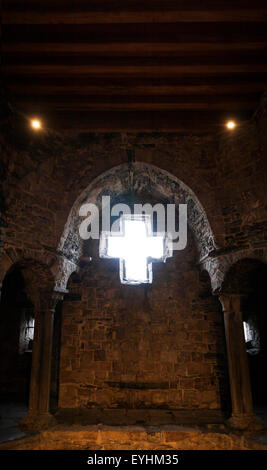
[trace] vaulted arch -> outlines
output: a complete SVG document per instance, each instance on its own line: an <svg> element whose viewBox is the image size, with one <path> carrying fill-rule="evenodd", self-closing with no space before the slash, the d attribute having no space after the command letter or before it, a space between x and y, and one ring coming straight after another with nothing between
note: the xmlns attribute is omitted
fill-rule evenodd
<svg viewBox="0 0 267 470"><path fill-rule="evenodd" d="M141 162L134 162L119 165L103 173L91 182L82 192L75 202L71 210L58 247L59 251L75 261L79 259L81 240L80 242L78 228L81 221L79 214L79 210L82 204L88 202L93 203L100 207L102 196L109 195L113 198L128 191L134 191L136 195L144 192L158 194L173 204L187 204L188 210L188 224L194 236L198 249L200 259L204 257L216 249L216 241L206 214L205 210L193 190L175 176L168 172L160 168L153 165Z"/></svg>

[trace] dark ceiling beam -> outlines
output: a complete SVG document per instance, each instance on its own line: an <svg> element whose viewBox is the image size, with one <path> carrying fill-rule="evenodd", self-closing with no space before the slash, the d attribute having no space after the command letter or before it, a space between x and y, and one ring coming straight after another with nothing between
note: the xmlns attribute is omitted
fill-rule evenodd
<svg viewBox="0 0 267 470"><path fill-rule="evenodd" d="M214 43L206 42L208 43L140 43L136 42L128 43L67 43L29 43L25 42L11 43L4 43L2 46L2 52L6 54L46 54L57 55L66 53L71 57L78 55L103 56L107 55L112 56L121 56L125 55L132 56L163 56L167 55L169 57L176 56L193 55L197 53L203 53L207 54L218 53L230 53L267 52L267 37L266 42Z"/></svg>
<svg viewBox="0 0 267 470"><path fill-rule="evenodd" d="M190 23L164 23L158 24L154 23L124 24L106 24L74 25L59 24L5 25L2 26L2 43L17 43L21 41L35 43L48 43L46 42L65 43L112 43L117 42L128 43L132 42L139 43L144 43L148 42L155 43L177 43L186 42L210 43L253 42L267 42L267 22L259 23L233 23L229 22L225 23L203 23L194 22Z"/></svg>
<svg viewBox="0 0 267 470"><path fill-rule="evenodd" d="M45 99L45 103L50 103L54 105L65 104L80 106L86 106L89 104L105 105L110 104L121 104L130 103L135 104L136 102L141 103L149 103L153 105L156 103L166 103L189 106L200 105L206 107L214 105L221 105L229 103L233 103L243 105L247 103L255 103L258 99L258 93L236 94L231 95L227 94L218 95L214 94L210 95L204 94L184 95L186 94L166 94L162 95L158 94L154 96L147 94L136 95L128 93L127 95L115 95L117 94L109 95L103 87L101 95L92 94L92 95L84 93L80 90L79 94L55 94L57 93L49 94L45 93L44 97L40 94L34 94L28 95L23 92L19 93L14 93L14 98L21 102L39 103Z"/></svg>
<svg viewBox="0 0 267 470"><path fill-rule="evenodd" d="M32 9L36 11L43 10L47 8L57 11L59 9L68 10L78 8L83 8L92 11L140 11L144 10L144 0L24 0L23 2L20 0L3 0L4 10L17 10L22 11ZM188 11L197 9L204 10L211 9L218 10L230 8L226 4L225 0L197 0L164 0L164 7L169 10L177 10L177 3L180 9ZM242 8L252 10L267 6L265 0L252 0L231 0L231 8L234 10ZM145 6L147 10L163 9L163 4L162 0L145 0Z"/></svg>
<svg viewBox="0 0 267 470"><path fill-rule="evenodd" d="M204 66L212 65L217 66L223 65L227 66L232 65L241 65L245 64L253 66L258 65L264 65L266 62L263 52L244 53L217 53L216 55L204 54L190 55L186 54L178 57L154 56L150 57L136 56L120 56L113 57L109 56L98 56L78 55L72 58L68 54L62 55L38 54L23 54L15 55L3 54L3 66L12 66L16 65L31 66L45 66L50 67L58 66L81 67L85 66L124 67L140 67L144 66L149 67L159 67L164 68L170 66Z"/></svg>
<svg viewBox="0 0 267 470"><path fill-rule="evenodd" d="M208 134L214 132L219 132L225 130L225 122L230 116L226 113L215 111L208 112L202 111L198 112L180 111L159 111L152 113L149 111L126 111L122 112L116 111L91 111L93 112L72 111L68 113L65 111L57 111L53 110L50 115L48 112L44 116L44 125L48 128L54 129L59 131L76 132L177 132L183 134ZM244 113L234 114L239 124L243 123L250 117L250 113ZM25 116L30 116L30 109L24 108Z"/></svg>
<svg viewBox="0 0 267 470"><path fill-rule="evenodd" d="M59 65L54 64L40 65L10 65L2 68L10 75L14 75L33 74L37 77L41 75L48 75L53 74L61 76L71 75L75 77L75 75L101 76L102 75L111 77L114 76L142 76L151 77L155 76L160 77L180 76L181 74L189 76L198 74L213 75L218 75L228 73L249 73L254 74L263 73L267 73L267 64L245 64L218 65L214 64L204 65L174 65L170 66L152 65L127 65L123 66L117 65Z"/></svg>
<svg viewBox="0 0 267 470"><path fill-rule="evenodd" d="M261 85L263 87L267 85L267 73L256 74L252 73L238 73L231 75L225 74L213 76L199 74L173 77L136 77L127 76L123 77L112 77L112 81L110 77L102 76L86 76L80 75L59 76L54 74L50 75L39 75L37 82L35 76L28 74L18 76L12 75L7 76L9 87L17 87L21 90L36 86L47 87L49 91L53 87L61 89L67 87L85 90L89 87L96 87L99 91L103 87L107 90L117 90L127 91L128 87L136 88L145 90L149 87L178 87L204 87L211 90L215 87L222 90L231 86L235 87L257 87Z"/></svg>
<svg viewBox="0 0 267 470"><path fill-rule="evenodd" d="M127 100L125 103L119 102L109 102L108 99L106 103L101 101L100 103L94 102L90 102L85 99L84 101L71 103L64 103L55 101L51 107L53 111L60 110L73 111L86 110L93 111L97 110L104 111L124 111L135 110L141 111L178 110L226 110L232 113L243 111L253 111L257 104L257 100L240 103L239 101L233 102L226 102L224 103L215 101L209 102L187 102L189 103L181 102L157 102L159 101L151 102L131 102ZM22 106L26 103L30 108L36 112L47 108L47 103L44 101L35 101L34 103L18 100L17 103Z"/></svg>
<svg viewBox="0 0 267 470"><path fill-rule="evenodd" d="M47 127L65 132L177 132L183 134L200 134L224 131L226 119L232 118L241 123L249 119L256 107L267 83L267 0L232 0L230 4L224 0L121 0L14 0L4 0L4 24L2 30L3 67L5 82L15 105L28 118L34 114L40 116Z"/></svg>
<svg viewBox="0 0 267 470"><path fill-rule="evenodd" d="M223 96L232 94L232 96L242 95L243 99L247 99L251 95L255 96L267 87L267 83L263 82L231 85L216 85L170 86L162 84L161 86L134 86L130 85L120 86L112 86L111 84L106 86L99 86L96 84L93 86L84 86L73 84L73 86L55 86L50 82L46 87L38 84L24 85L21 88L20 83L9 85L9 89L13 92L14 98L25 97L29 97L31 100L40 98L40 96L55 96L59 98L68 100L91 95L95 100L97 96L131 96L135 95L136 97L147 96L177 95L182 96L186 99L190 96L195 99L198 99L198 96Z"/></svg>
<svg viewBox="0 0 267 470"><path fill-rule="evenodd" d="M202 119L204 123L206 121L211 122L214 118L217 122L222 119L226 119L230 116L228 110L211 110L207 109L205 110L169 110L161 112L160 115L162 117L170 118L175 116L181 122L185 122L187 123L191 121L195 123ZM93 117L94 116L99 116L103 117L104 113L100 110L94 113L88 113L87 109L74 111L70 108L69 113L65 113L59 110L55 115L66 116L71 117L73 111L73 116L76 117L80 116L81 120L85 120ZM113 111L107 112L107 116L111 117L113 113L115 116L121 116L132 117L142 119L143 114L141 114L138 111L130 110L128 112L120 111ZM243 119L249 118L251 112L241 111L238 113L237 111L238 116ZM155 112L150 115L149 109L144 115L151 120L156 119L157 115ZM29 104L24 104L23 109L28 111L33 108ZM47 109L49 109L53 112L55 111L46 104Z"/></svg>
<svg viewBox="0 0 267 470"><path fill-rule="evenodd" d="M99 11L91 11L75 8L71 11L65 11L64 9L57 11L49 11L49 7L42 11L5 11L3 14L3 24L10 24L74 24L78 25L83 24L101 24L105 23L109 24L118 23L158 23L209 22L262 22L267 21L267 7L252 10L248 9L233 10L231 8L219 10L200 10L202 9L190 10L178 9L168 11L165 5L159 10L145 10L145 1L143 11L109 11L105 10Z"/></svg>

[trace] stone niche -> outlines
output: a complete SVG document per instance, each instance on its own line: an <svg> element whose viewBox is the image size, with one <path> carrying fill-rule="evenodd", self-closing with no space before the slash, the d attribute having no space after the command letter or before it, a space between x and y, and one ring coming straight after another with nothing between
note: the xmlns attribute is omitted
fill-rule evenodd
<svg viewBox="0 0 267 470"><path fill-rule="evenodd" d="M100 259L98 253L98 240L85 242L82 250L85 260L92 256L92 262L81 266L80 272L71 276L68 286L69 292L63 303L62 320L59 409L78 409L185 410L222 410L227 400L226 357L224 342L224 330L220 305L210 290L210 281L206 272L201 272L197 262L198 256L193 236L189 230L187 248L182 251L175 251L173 256L165 263L153 263L153 285L128 286L120 284L118 260Z"/></svg>

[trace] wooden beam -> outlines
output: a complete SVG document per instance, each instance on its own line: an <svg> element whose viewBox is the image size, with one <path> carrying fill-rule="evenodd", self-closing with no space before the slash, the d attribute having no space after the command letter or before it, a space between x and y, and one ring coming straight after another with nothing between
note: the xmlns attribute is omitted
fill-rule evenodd
<svg viewBox="0 0 267 470"><path fill-rule="evenodd" d="M80 93L75 95L73 93L65 94L59 94L41 95L34 94L28 95L24 93L14 94L14 99L19 103L26 103L32 104L37 107L52 104L54 108L67 108L72 109L77 108L98 109L96 108L107 109L114 109L118 108L125 109L160 109L231 109L254 109L259 99L259 94L249 93L242 95L234 94L236 95L199 95L186 95L182 94L178 95L151 95L147 94L139 95L108 95L104 89L102 95L88 95L84 93Z"/></svg>
<svg viewBox="0 0 267 470"><path fill-rule="evenodd" d="M157 119L158 116L170 119L174 118L179 120L181 122L190 123L190 122L194 124L202 122L220 121L229 118L229 114L228 110L194 110L190 109L184 110L173 110L159 111L159 113L148 110L141 113L137 110L107 111L99 110L89 113L87 109L79 110L75 110L69 109L69 112L58 109L56 112L53 106L44 103L47 112L47 116L53 118L53 116L67 117L74 122L80 119L82 121L99 117L99 119L104 117L105 115L112 120L112 116L132 118L140 120L143 116L152 120ZM241 119L245 119L249 118L251 114L251 110L236 110L236 116ZM35 104L26 103L19 108L28 112L36 111Z"/></svg>
<svg viewBox="0 0 267 470"><path fill-rule="evenodd" d="M29 42L7 43L3 43L2 48L2 52L6 54L48 54L52 55L67 54L71 57L78 55L101 56L146 56L163 56L167 55L169 57L176 56L193 55L197 53L209 54L222 53L267 52L267 41L266 42L214 43L199 43L195 42L191 43L140 43L136 42L128 43L67 43L33 43Z"/></svg>
<svg viewBox="0 0 267 470"><path fill-rule="evenodd" d="M196 66L201 65L205 66L212 65L218 66L223 65L241 65L245 64L253 66L259 65L263 65L267 62L263 53L255 52L233 52L212 54L201 54L193 55L185 54L179 57L159 56L146 57L142 56L107 56L98 56L78 55L74 57L68 54L60 55L41 54L39 53L32 54L10 55L3 54L3 66L38 66L46 66L50 67L59 66L81 67L85 66L126 67L139 67L144 66L166 68L164 67L183 66Z"/></svg>
<svg viewBox="0 0 267 470"><path fill-rule="evenodd" d="M41 117L43 118L47 128L75 133L80 132L177 132L183 134L207 134L224 130L226 120L232 117L227 113L211 111L212 112L194 111L160 111L156 112L146 111L141 112L136 111L120 112L109 111L75 112L58 111L52 110L51 114L47 113ZM250 117L251 113L239 113L234 116L239 125ZM29 117L31 110L28 108L21 108L25 113L25 118Z"/></svg>
<svg viewBox="0 0 267 470"><path fill-rule="evenodd" d="M121 76L117 77L97 76L75 75L64 76L50 75L38 75L38 82L35 75L27 74L18 76L14 75L9 75L6 85L23 89L27 87L38 86L50 88L56 87L61 89L67 87L87 90L86 87L95 87L103 92L102 87L108 90L121 89L126 91L130 87L140 89L150 87L198 87L203 86L208 88L217 87L220 89L230 86L239 87L237 86L255 87L267 84L267 73L256 74L252 73L237 73L232 75L225 74L213 76L200 74L191 75L191 76L159 77L155 76L151 77L141 77Z"/></svg>
<svg viewBox="0 0 267 470"><path fill-rule="evenodd" d="M42 11L46 8L57 11L59 9L71 10L75 7L79 9L83 8L92 11L144 11L144 0L75 0L75 2L72 0L24 0L22 3L21 0L9 0L4 2L4 10L16 10L23 11L31 9L35 11ZM202 10L206 10L210 9L219 10L227 8L225 0L201 0L201 2L198 0L164 0L164 7L169 10L177 10L177 4L179 5L179 9L181 9L189 11L198 9ZM266 0L254 0L252 3L251 0L231 0L231 8L234 10L243 8L252 10L264 7L266 4ZM146 0L145 5L146 9L153 10L162 8L163 4L162 0Z"/></svg>
<svg viewBox="0 0 267 470"><path fill-rule="evenodd" d="M124 43L144 43L148 42L159 43L168 43L195 42L199 43L216 42L228 43L235 42L267 42L267 32L266 23L244 23L240 22L236 23L206 23L193 22L191 23L164 23L160 24L150 23L140 24L102 24L78 25L58 24L6 25L2 25L2 43L17 43L23 40L23 42L40 43L54 42L61 43L111 43L117 42Z"/></svg>
<svg viewBox="0 0 267 470"><path fill-rule="evenodd" d="M179 110L219 110L231 112L247 111L251 111L255 110L258 102L258 100L243 102L236 101L223 103L215 101L207 102L178 102L156 102L131 102L127 101L124 103L121 102L117 103L106 101L108 102L90 102L85 99L84 101L72 103L66 102L60 102L54 101L52 106L55 111L60 110L64 110L72 112L73 110L80 111L78 110L98 111L96 110L105 111L144 111ZM23 100L18 100L18 104L23 106L25 104L31 108L35 112L40 112L40 110L47 108L47 102L43 101L27 102Z"/></svg>
<svg viewBox="0 0 267 470"><path fill-rule="evenodd" d="M249 73L254 74L263 73L267 73L267 64L245 64L217 65L175 65L171 66L149 65L124 65L126 66L112 65L108 66L104 65L49 65L10 65L2 68L9 75L22 75L33 74L37 77L41 75L54 75L63 76L70 75L74 77L77 75L99 76L103 75L107 77L118 76L126 76L165 77L185 75L189 76L198 74L211 75L218 75L228 73Z"/></svg>
<svg viewBox="0 0 267 470"><path fill-rule="evenodd" d="M260 94L267 86L267 82L260 82L240 84L208 85L178 85L168 86L163 84L159 86L146 85L136 86L131 85L117 86L107 85L91 86L81 85L55 86L50 82L47 86L34 83L29 85L25 83L22 87L20 83L8 85L15 98L24 97L30 97L31 100L36 99L41 96L63 97L67 99L73 99L90 95L97 99L96 96L128 96L135 95L136 97L145 96L153 96L158 97L164 95L176 95L183 96L185 100L189 95L196 97L204 95L209 96L234 94L234 96L243 95L246 97L245 93L250 94Z"/></svg>
<svg viewBox="0 0 267 470"><path fill-rule="evenodd" d="M104 11L89 11L86 9L79 9L74 7L74 11L65 11L63 6L61 10L55 11L50 11L47 7L42 11L13 11L4 11L2 20L4 24L12 24L16 25L23 24L74 24L78 25L83 24L101 24L105 23L109 24L118 23L116 24L127 23L156 23L211 22L263 22L267 21L267 7L258 9L244 9L236 10L230 9L212 10L190 10L178 9L169 11L163 7L161 10L145 10L145 2L143 11Z"/></svg>

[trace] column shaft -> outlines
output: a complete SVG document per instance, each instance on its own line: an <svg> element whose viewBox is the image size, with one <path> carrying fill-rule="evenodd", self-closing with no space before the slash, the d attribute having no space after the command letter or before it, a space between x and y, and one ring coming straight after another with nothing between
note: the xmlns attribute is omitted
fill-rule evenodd
<svg viewBox="0 0 267 470"><path fill-rule="evenodd" d="M242 316L240 305L240 296L220 296L220 298L224 312L225 332L228 358L229 376L231 392L232 406L232 415L240 415L244 414L249 415L253 414L253 403L252 399L250 377L249 368L244 336Z"/></svg>
<svg viewBox="0 0 267 470"><path fill-rule="evenodd" d="M40 382L41 370L42 345L43 327L43 320L41 312L37 310L35 313L35 325L34 330L33 351L32 355L31 376L30 386L29 409L29 413L37 413L39 409Z"/></svg>
<svg viewBox="0 0 267 470"><path fill-rule="evenodd" d="M52 350L53 337L54 315L54 309L49 309L44 312L43 317L43 343L41 365L40 383L39 404L39 411L42 413L48 413L50 406L50 394L51 372Z"/></svg>

